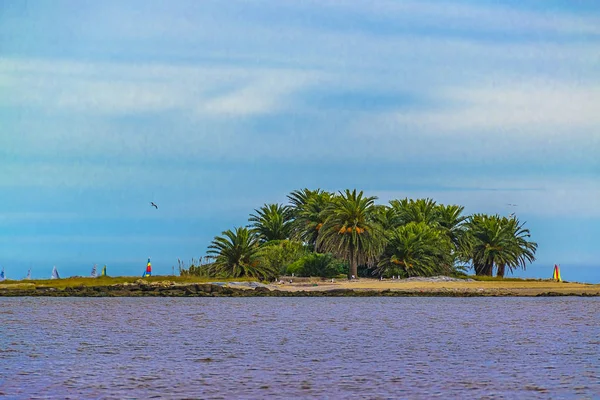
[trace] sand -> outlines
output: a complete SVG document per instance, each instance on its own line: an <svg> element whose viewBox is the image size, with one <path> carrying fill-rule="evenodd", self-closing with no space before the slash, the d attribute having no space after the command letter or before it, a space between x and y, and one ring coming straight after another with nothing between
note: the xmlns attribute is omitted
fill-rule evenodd
<svg viewBox="0 0 600 400"><path fill-rule="evenodd" d="M277 284L269 285L269 288L285 291L297 291L301 290L310 291L317 291L337 289L369 290L380 291L388 290L413 292L417 291L430 292L477 292L511 294L518 296L535 296L539 294L550 292L560 294L600 294L600 284L590 284L528 280L516 281L511 280L503 281L467 281L445 282L432 282L397 280L360 279L353 281L341 280L333 283L329 282L316 281L310 282Z"/></svg>

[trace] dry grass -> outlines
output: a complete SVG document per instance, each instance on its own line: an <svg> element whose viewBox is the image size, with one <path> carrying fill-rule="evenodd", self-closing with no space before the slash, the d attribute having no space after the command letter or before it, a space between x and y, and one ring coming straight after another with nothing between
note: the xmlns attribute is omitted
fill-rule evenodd
<svg viewBox="0 0 600 400"><path fill-rule="evenodd" d="M228 279L224 279L184 276L154 276L144 278L131 276L111 277L107 276L94 278L90 277L73 277L61 279L28 280L12 281L8 280L1 283L0 288L17 289L30 289L33 287L52 287L62 289L69 287L94 286L107 286L115 284L133 283L141 279L147 282L156 282L169 281L179 283L202 283L219 281L219 282L242 281L253 281L253 279L244 278Z"/></svg>

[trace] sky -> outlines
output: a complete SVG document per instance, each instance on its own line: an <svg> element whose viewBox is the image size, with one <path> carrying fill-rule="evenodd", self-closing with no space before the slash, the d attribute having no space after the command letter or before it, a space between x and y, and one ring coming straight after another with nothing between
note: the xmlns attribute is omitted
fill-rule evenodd
<svg viewBox="0 0 600 400"><path fill-rule="evenodd" d="M288 192L306 187L336 191L354 187L386 204L390 199L430 197L440 203L465 205L465 213L518 214L538 244L537 260L515 276L550 278L554 263L560 264L564 280L600 283L600 2L590 0L354 1L347 0L183 1L0 0L0 263L9 278L22 279L31 267L33 277L48 278L54 264L63 276L89 274L93 265L106 265L109 275L141 275L150 256L155 274L170 274L178 259L186 262L204 255L211 240L225 230L247 224L248 215L265 203L285 202Z"/></svg>

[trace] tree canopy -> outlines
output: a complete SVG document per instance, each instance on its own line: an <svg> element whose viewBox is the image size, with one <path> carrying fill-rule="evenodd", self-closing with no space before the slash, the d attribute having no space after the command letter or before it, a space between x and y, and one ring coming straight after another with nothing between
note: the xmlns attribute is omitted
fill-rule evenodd
<svg viewBox="0 0 600 400"><path fill-rule="evenodd" d="M319 189L313 190L307 188L291 192L287 197L289 204L264 204L249 215L250 226L225 231L214 239L208 249L211 262L203 266L195 266L194 271L199 274L235 277L245 276L263 279L271 279L285 273L330 276L338 274L345 268L348 276L395 276L401 277L461 274L466 266L471 266L477 275L497 275L501 277L534 261L537 245L531 238L530 230L513 215L509 217L483 214L465 215L463 206L439 204L432 199L394 199L387 204L376 204L377 198L356 190L347 190L334 193Z"/></svg>

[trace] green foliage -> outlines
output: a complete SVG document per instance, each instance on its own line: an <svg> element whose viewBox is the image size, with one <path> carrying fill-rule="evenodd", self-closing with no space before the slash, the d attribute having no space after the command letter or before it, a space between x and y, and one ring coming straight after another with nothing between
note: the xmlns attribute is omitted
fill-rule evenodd
<svg viewBox="0 0 600 400"><path fill-rule="evenodd" d="M208 272L210 276L222 276L235 278L240 277L252 277L261 280L271 280L278 276L278 271L272 269L266 265L260 263L260 256L259 237L252 231L244 227L239 227L234 231L228 230L223 232L221 236L215 237L208 249L207 253L213 257L213 263L209 265Z"/></svg>
<svg viewBox="0 0 600 400"><path fill-rule="evenodd" d="M517 219L479 214L469 217L463 215L463 206L438 204L432 198L391 200L388 206L375 204L376 197L365 197L362 191L348 190L335 194L319 189L306 189L292 191L288 196L289 204L265 204L250 215L251 230L223 231L223 236L215 238L209 249L214 262L206 265L191 264L189 268L180 269L182 275L205 276L254 276L263 279L281 274L290 268L305 268L298 263L311 250L316 253L330 253L347 263L350 275L374 274L407 276L447 274L452 275L464 274L472 264L477 274L490 276L495 269L500 277L516 268L523 268L535 259L537 244L529 240L530 233Z"/></svg>
<svg viewBox="0 0 600 400"><path fill-rule="evenodd" d="M336 258L330 253L323 254L315 253L306 255L290 265L287 270L287 274L293 274L297 276L331 278L336 277L341 274L345 274L348 267L343 261Z"/></svg>
<svg viewBox="0 0 600 400"><path fill-rule="evenodd" d="M391 200L390 205L395 211L400 224L404 225L413 222L417 223L422 222L431 225L435 224L438 211L437 205L435 201L431 199L420 199L414 200L405 198L401 200Z"/></svg>
<svg viewBox="0 0 600 400"><path fill-rule="evenodd" d="M456 205L443 205L441 204L437 206L435 214L435 220L438 227L443 231L444 231L453 244L455 249L458 249L463 239L465 232L465 222L468 218L462 214L464 207Z"/></svg>
<svg viewBox="0 0 600 400"><path fill-rule="evenodd" d="M333 197L331 193L318 189L314 191L307 189L300 191L295 191L288 195L291 205L292 214L294 217L292 224L292 235L293 237L306 243L312 247L315 251L319 251L317 244L317 239L326 217L324 212L330 204Z"/></svg>
<svg viewBox="0 0 600 400"><path fill-rule="evenodd" d="M516 217L507 218L496 215L490 216L483 214L474 214L467 223L467 231L464 250L467 255L472 261L476 275L492 276L495 266L500 277L504 276L506 267L511 272L516 268L526 268L526 263L534 261L537 244L528 240L530 233Z"/></svg>
<svg viewBox="0 0 600 400"><path fill-rule="evenodd" d="M269 270L277 271L280 274L285 274L287 266L296 261L307 254L308 250L301 242L288 240L283 240L277 241L268 242L262 245L260 253L261 261Z"/></svg>
<svg viewBox="0 0 600 400"><path fill-rule="evenodd" d="M260 208L255 210L255 214L250 215L249 221L254 232L259 236L261 243L277 240L284 240L289 238L291 230L291 213L289 207L278 204L265 204Z"/></svg>
<svg viewBox="0 0 600 400"><path fill-rule="evenodd" d="M363 197L363 191L359 192L346 190L338 196L334 197L329 205L324 211L325 221L319 232L316 245L324 251L332 253L337 257L346 261L350 266L349 275L357 276L358 264L374 265L381 251L384 238L380 227L375 218L376 207L374 203L376 197Z"/></svg>
<svg viewBox="0 0 600 400"><path fill-rule="evenodd" d="M411 222L389 232L387 245L374 272L375 274L388 277L394 275L403 277L444 275L454 273L451 251L452 245L450 239L439 229L434 228L424 222Z"/></svg>
<svg viewBox="0 0 600 400"><path fill-rule="evenodd" d="M397 209L393 207L389 207L385 205L376 205L375 208L375 219L380 226L384 231L390 231L397 227L401 225L400 217L399 217Z"/></svg>

